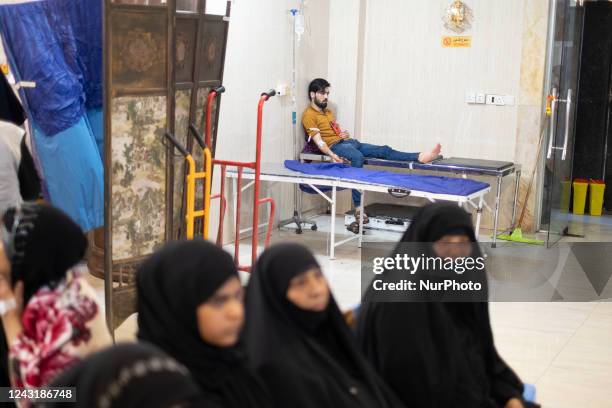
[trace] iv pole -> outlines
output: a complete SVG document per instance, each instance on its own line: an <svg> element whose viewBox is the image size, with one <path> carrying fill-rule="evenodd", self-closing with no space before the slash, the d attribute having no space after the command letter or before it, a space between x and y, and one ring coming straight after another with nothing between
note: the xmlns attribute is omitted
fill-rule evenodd
<svg viewBox="0 0 612 408"><path fill-rule="evenodd" d="M299 9L294 9L289 10L293 18L293 31L292 54L292 81L291 86L292 108L292 134L294 159L299 161L299 153L298 132L297 111L297 101L296 99L297 87L297 22L298 14L303 13L303 3ZM302 225L310 225L311 230L316 231L318 227L314 221L302 219L301 213L302 205L302 197L298 185L294 185L294 209L292 218L279 222L279 228L292 224L297 225L296 234L302 234Z"/></svg>

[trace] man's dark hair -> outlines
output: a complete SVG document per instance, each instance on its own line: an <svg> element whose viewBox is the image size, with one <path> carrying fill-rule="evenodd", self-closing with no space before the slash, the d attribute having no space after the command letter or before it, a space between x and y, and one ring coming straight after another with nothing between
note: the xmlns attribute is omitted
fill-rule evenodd
<svg viewBox="0 0 612 408"><path fill-rule="evenodd" d="M316 78L310 82L308 89L308 96L310 100L310 92L320 92L331 86L329 82L326 80L322 78Z"/></svg>

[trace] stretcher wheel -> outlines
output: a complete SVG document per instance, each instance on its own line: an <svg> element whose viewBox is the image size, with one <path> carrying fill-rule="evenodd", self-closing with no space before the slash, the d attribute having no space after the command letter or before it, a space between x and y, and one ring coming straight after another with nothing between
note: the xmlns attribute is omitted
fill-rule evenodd
<svg viewBox="0 0 612 408"><path fill-rule="evenodd" d="M317 229L317 225L312 225L311 228L312 231L317 231L318 227Z"/></svg>
<svg viewBox="0 0 612 408"><path fill-rule="evenodd" d="M303 232L301 228L297 228L299 229L296 229L296 234L302 234L302 232Z"/></svg>
<svg viewBox="0 0 612 408"><path fill-rule="evenodd" d="M359 233L359 223L357 222L352 222L351 224L347 226L347 230L351 231L352 233L357 234Z"/></svg>

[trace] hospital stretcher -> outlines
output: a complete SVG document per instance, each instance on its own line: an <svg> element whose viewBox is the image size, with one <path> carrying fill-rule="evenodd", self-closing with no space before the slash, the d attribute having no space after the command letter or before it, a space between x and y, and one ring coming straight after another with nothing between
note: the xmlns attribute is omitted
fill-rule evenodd
<svg viewBox="0 0 612 408"><path fill-rule="evenodd" d="M279 163L261 163L259 177L260 181L277 182L293 184L306 184L324 198L331 206L331 220L329 236L329 253L330 259L334 259L336 247L356 239L361 247L363 235L363 212L366 192L376 192L387 193L397 197L421 197L433 202L441 200L456 202L460 207L476 209L477 214L476 221L476 232L478 232L485 195L490 191L490 186L485 183L478 183L480 187L475 191L464 194L422 191L417 189L408 189L390 184L349 180L336 176L329 176L318 174L308 174L290 169ZM335 226L337 191L344 188L358 190L363 194L360 207L359 234L349 237L338 242L335 241ZM236 170L228 169L224 176L232 179L232 192L235 200L237 195L254 184L254 180L242 187L238 187L235 182L237 178L255 180L255 172L251 169L245 169L240 176ZM253 227L237 231L237 234L261 227L254 224ZM327 187L331 189L329 196L318 187ZM235 208L234 217L238 215ZM434 176L420 176L434 178Z"/></svg>
<svg viewBox="0 0 612 408"><path fill-rule="evenodd" d="M502 182L504 178L513 174L515 175L515 185L513 201L512 216L510 230L514 229L516 218L516 211L519 188L520 184L521 166L515 163L509 162L463 158L441 158L429 163L410 162L387 160L372 158L366 158L364 164L370 166L375 166L413 170L435 171L448 172L459 175L463 178L467 178L470 175L478 175L496 177L496 193L494 209L491 209L486 202L483 203L484 207L493 213L493 218L494 224L493 228L492 247L495 248L497 239L499 222L499 211L501 200L501 192ZM303 161L329 162L330 158L307 145L299 157Z"/></svg>

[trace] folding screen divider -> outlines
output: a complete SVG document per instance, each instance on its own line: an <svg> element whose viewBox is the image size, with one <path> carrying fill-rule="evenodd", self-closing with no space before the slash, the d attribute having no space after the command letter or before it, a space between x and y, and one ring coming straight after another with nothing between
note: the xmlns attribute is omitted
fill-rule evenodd
<svg viewBox="0 0 612 408"><path fill-rule="evenodd" d="M135 271L140 262L166 242L184 236L185 194L183 187L186 171L183 157L176 155L172 147L164 142L163 133L170 132L202 162L201 148L187 137L189 124L193 123L203 132L206 99L209 89L221 85L229 21L230 5L228 1L224 15L207 14L206 0L105 0L105 63L105 220L104 235L96 234L93 247L94 273L105 276L106 317L112 331L135 311ZM215 105L212 151L214 157L218 111ZM201 198L203 194L201 184L196 191Z"/></svg>

